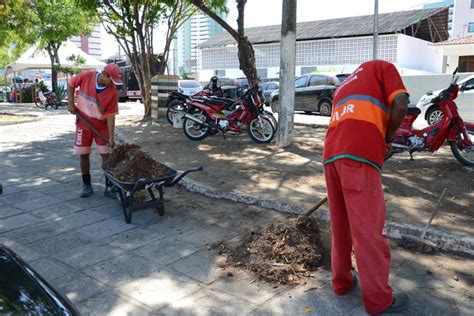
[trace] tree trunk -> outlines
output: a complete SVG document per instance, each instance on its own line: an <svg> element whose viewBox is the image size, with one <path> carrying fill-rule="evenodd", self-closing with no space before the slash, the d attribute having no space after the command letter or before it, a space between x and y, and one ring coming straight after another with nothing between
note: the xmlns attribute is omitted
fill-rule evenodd
<svg viewBox="0 0 474 316"><path fill-rule="evenodd" d="M247 37L243 37L239 39L238 46L238 53L240 68L244 73L249 83L249 87L254 87L258 84L258 80L256 68L255 55L254 50L250 42Z"/></svg>
<svg viewBox="0 0 474 316"><path fill-rule="evenodd" d="M51 74L52 86L52 90L54 93L57 89L57 69L55 64L57 57L57 51L54 51L54 48L48 45L46 49L50 58L51 66Z"/></svg>

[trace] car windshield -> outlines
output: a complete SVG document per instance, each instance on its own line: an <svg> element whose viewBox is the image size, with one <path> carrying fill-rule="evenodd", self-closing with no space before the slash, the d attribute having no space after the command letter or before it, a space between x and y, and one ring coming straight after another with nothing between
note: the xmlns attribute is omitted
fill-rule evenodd
<svg viewBox="0 0 474 316"><path fill-rule="evenodd" d="M182 88L199 88L200 86L199 82L192 80L188 80L186 81L180 81L179 84L181 87Z"/></svg>

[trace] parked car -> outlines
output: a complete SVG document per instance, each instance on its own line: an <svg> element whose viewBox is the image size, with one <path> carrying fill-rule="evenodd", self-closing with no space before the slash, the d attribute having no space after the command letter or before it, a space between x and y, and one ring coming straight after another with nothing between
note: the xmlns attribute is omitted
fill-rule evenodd
<svg viewBox="0 0 474 316"><path fill-rule="evenodd" d="M471 122L474 122L474 74L458 82L458 84L460 89L455 102L458 108L459 113L463 120ZM439 106L435 105L432 101L443 89L441 89L422 96L416 106L422 111L419 117L424 117L428 124L431 125L441 121L443 114Z"/></svg>
<svg viewBox="0 0 474 316"><path fill-rule="evenodd" d="M279 89L279 82L267 82L263 84L262 83L262 88L265 99L265 105L270 106L270 97L272 92L278 89Z"/></svg>
<svg viewBox="0 0 474 316"><path fill-rule="evenodd" d="M247 78L237 78L235 79L233 84L238 87L242 89L240 90L248 89L249 85Z"/></svg>
<svg viewBox="0 0 474 316"><path fill-rule="evenodd" d="M306 113L318 112L324 116L330 116L332 106L333 92L341 82L335 75L317 74L306 74L295 79L295 96L294 111L303 111ZM270 96L270 105L273 112L278 112L280 104L279 99L279 90L274 90Z"/></svg>
<svg viewBox="0 0 474 316"><path fill-rule="evenodd" d="M15 253L4 245L0 244L0 315L79 315L79 313L68 299L58 292Z"/></svg>
<svg viewBox="0 0 474 316"><path fill-rule="evenodd" d="M202 88L199 82L195 80L178 80L178 91L186 95L191 96L198 92L202 90Z"/></svg>

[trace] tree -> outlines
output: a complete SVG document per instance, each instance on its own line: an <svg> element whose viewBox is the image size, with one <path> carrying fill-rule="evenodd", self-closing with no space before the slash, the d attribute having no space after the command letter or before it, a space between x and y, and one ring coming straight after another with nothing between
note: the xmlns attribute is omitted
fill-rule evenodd
<svg viewBox="0 0 474 316"><path fill-rule="evenodd" d="M144 119L151 118L151 77L155 62L153 51L153 38L154 30L160 19L166 11L167 6L170 6L175 2L170 0L137 0L133 1L127 0L76 0L84 7L93 8L96 15L100 17L105 28L117 41L126 53L136 77L140 88L142 101L145 109L144 114Z"/></svg>
<svg viewBox="0 0 474 316"><path fill-rule="evenodd" d="M72 36L91 34L92 28L96 20L92 17L88 11L77 6L73 0L37 0L31 2L31 7L36 17L33 23L34 27L32 31L37 37L39 44L38 48L46 50L50 58L52 73L52 85L53 91L57 91L57 68L60 64L58 55L58 51L62 43Z"/></svg>
<svg viewBox="0 0 474 316"><path fill-rule="evenodd" d="M224 7L226 0L216 0L208 1L208 5L205 0L187 0L193 4L220 25L237 41L238 49L238 55L240 68L244 73L248 80L250 88L256 86L258 81L255 58L255 53L251 44L247 37L245 36L244 27L244 20L245 6L248 0L236 0L238 13L237 23L238 27L236 31L226 22L215 13Z"/></svg>
<svg viewBox="0 0 474 316"><path fill-rule="evenodd" d="M34 14L30 6L24 4L24 0L8 0L6 1L0 1L0 69L4 69L9 64L14 61L26 50L28 46L34 43L35 38L29 30L31 29L34 18Z"/></svg>

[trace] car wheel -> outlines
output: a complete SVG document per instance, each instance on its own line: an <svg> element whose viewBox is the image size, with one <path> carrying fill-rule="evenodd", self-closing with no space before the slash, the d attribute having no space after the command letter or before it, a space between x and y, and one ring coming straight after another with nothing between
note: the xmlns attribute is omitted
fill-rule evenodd
<svg viewBox="0 0 474 316"><path fill-rule="evenodd" d="M432 106L428 111L426 115L426 118L428 125L432 125L438 123L442 120L443 116L443 114L441 110L438 106Z"/></svg>
<svg viewBox="0 0 474 316"><path fill-rule="evenodd" d="M331 104L329 101L322 101L319 106L319 111L322 117L323 116L331 116L332 105Z"/></svg>
<svg viewBox="0 0 474 316"><path fill-rule="evenodd" d="M280 105L279 100L276 100L271 103L271 109L273 113L278 113L280 108Z"/></svg>

